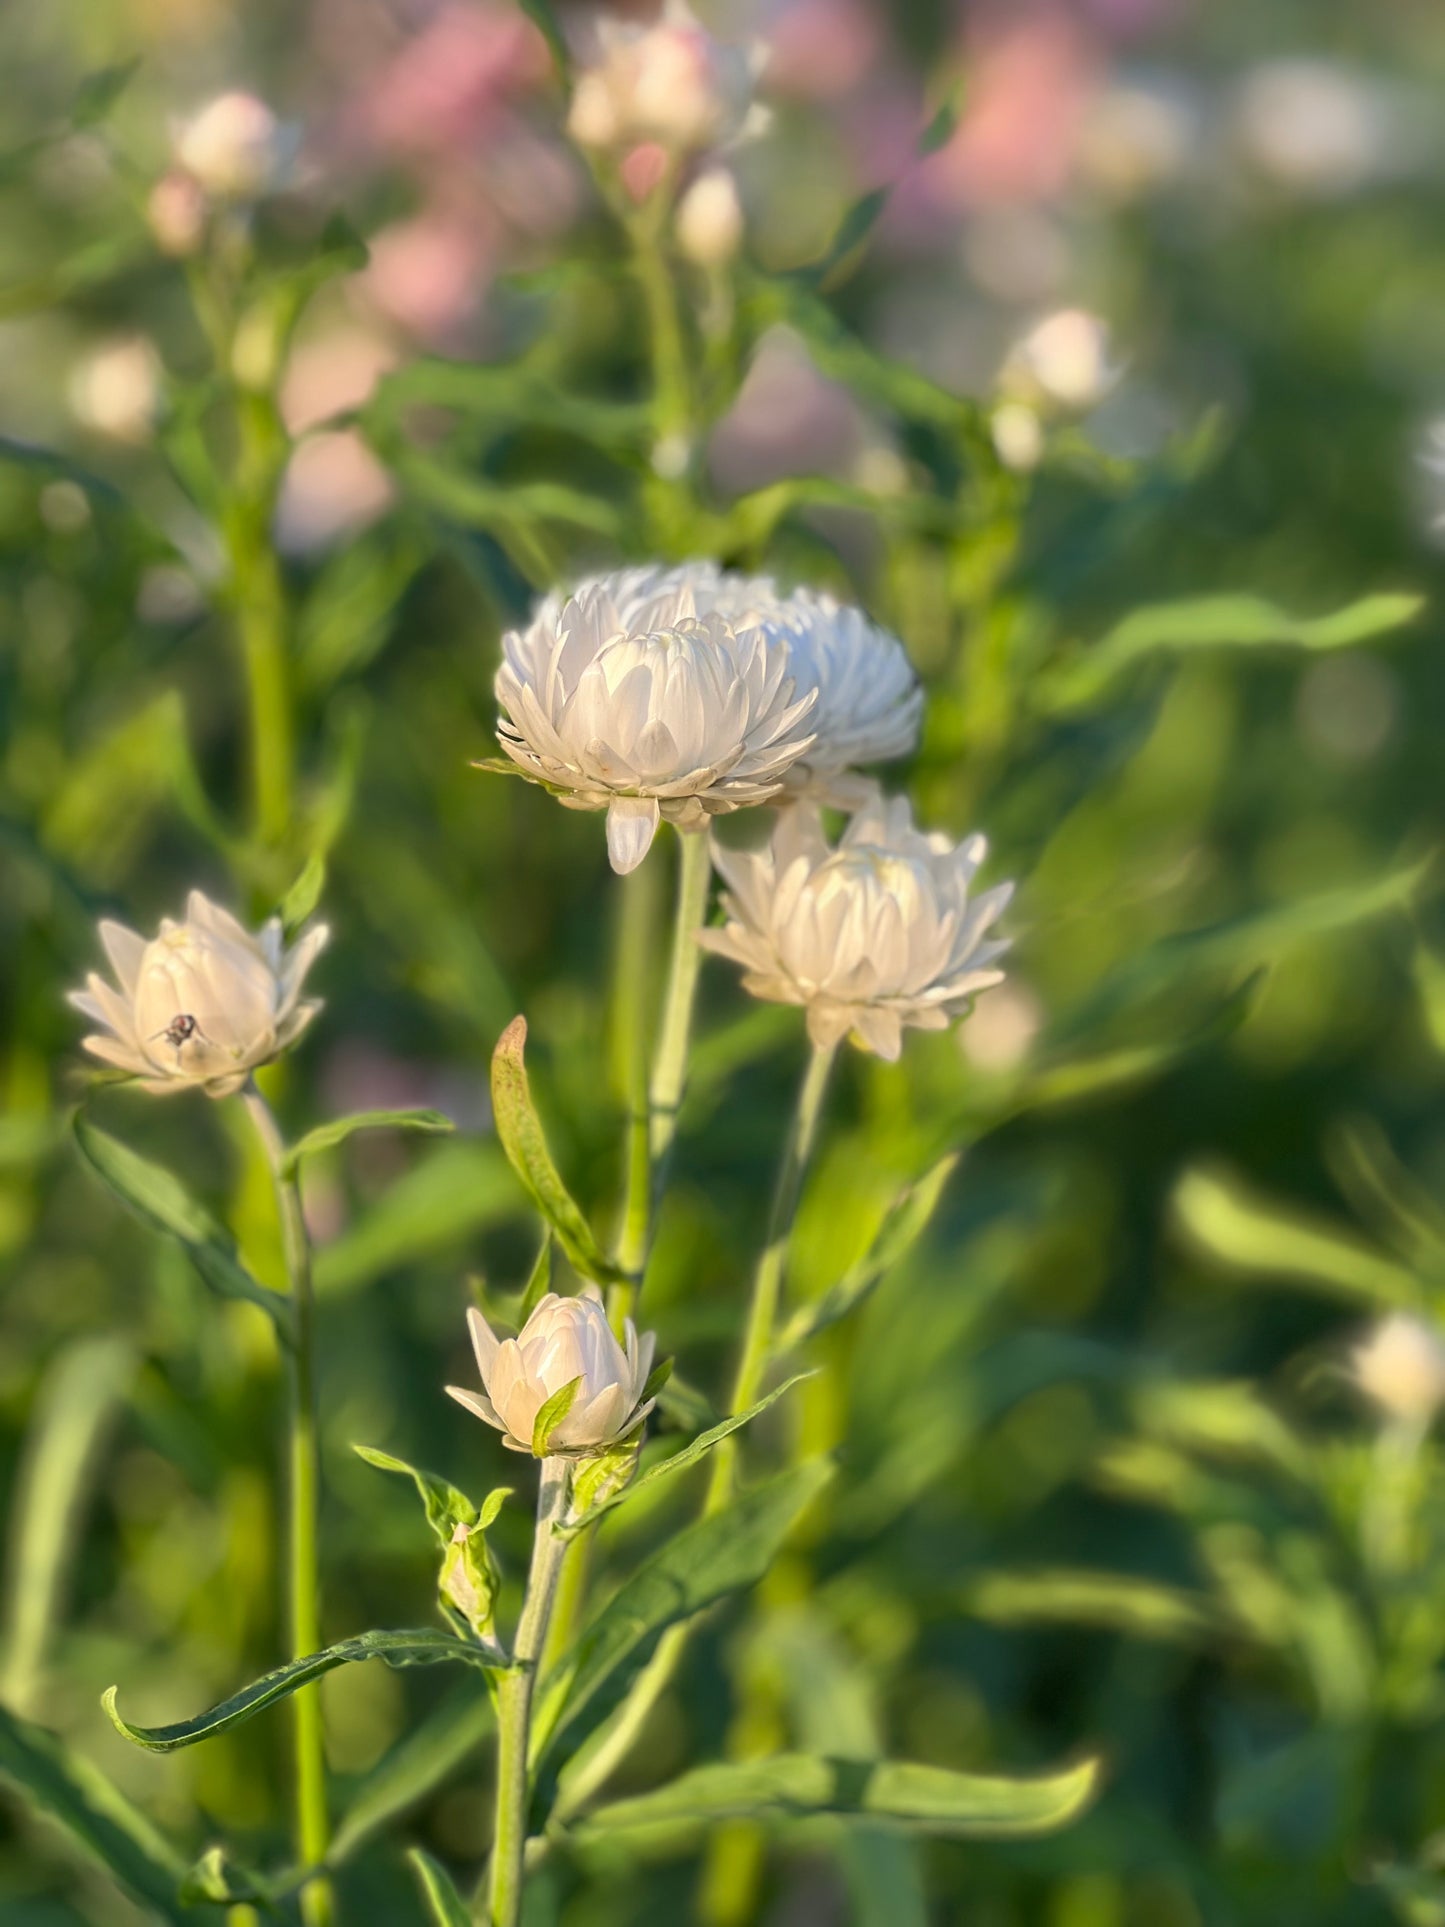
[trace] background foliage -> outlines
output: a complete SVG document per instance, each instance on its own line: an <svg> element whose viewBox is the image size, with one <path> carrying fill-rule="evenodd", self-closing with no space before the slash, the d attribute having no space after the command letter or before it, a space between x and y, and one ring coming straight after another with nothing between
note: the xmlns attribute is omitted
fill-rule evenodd
<svg viewBox="0 0 1445 1927"><path fill-rule="evenodd" d="M179 1253L118 1211L77 1158L65 1120L81 1086L64 990L94 964L97 914L148 925L195 885L260 912L323 852L327 1012L272 1092L296 1130L363 1106L435 1105L461 1127L450 1139L357 1136L307 1167L323 1324L328 1638L417 1621L433 1591L433 1552L409 1490L352 1454L361 1441L478 1486L505 1476L497 1443L439 1392L466 1373L465 1274L521 1286L535 1235L489 1129L486 1068L498 1033L523 1008L554 1151L598 1223L616 1200L626 1047L607 999L617 899L597 822L467 766L489 751L497 638L538 588L593 563L697 552L842 589L898 629L930 685L928 732L908 784L930 822L991 833L994 876L1019 875L1014 973L957 1035L912 1037L900 1068L850 1056L804 1208L795 1295L814 1299L859 1259L897 1187L964 1148L927 1235L810 1354L825 1369L767 1415L764 1437L837 1449L840 1474L764 1587L708 1626L618 1791L636 1791L716 1753L789 1747L1021 1768L1098 1747L1110 1780L1086 1821L1044 1845L908 1844L868 1828L698 1842L577 1842L537 1895L569 1927L680 1918L1132 1927L1445 1921L1428 1842L1445 1817L1439 1675L1445 1551L1433 1449L1399 1473L1338 1364L1366 1312L1439 1296L1445 957L1434 899L1441 681L1428 424L1440 400L1443 24L1428 5L884 7L781 1L755 18L776 44L773 130L739 156L750 238L735 278L682 271L695 428L711 442L695 489L659 477L644 308L619 231L564 150L542 42L506 6L242 8L185 0L72 0L0 15L0 809L4 1120L0 1130L0 1476L6 1496L3 1702L58 1733L196 1859L224 1825L258 1864L284 1859L284 1724L266 1718L174 1757L130 1750L99 1708L117 1678L137 1719L180 1719L266 1669L277 1655L276 1343L254 1308L210 1295ZM648 1303L689 1382L720 1398L802 1042L796 1015L755 1006L709 964L692 1083ZM485 1846L487 1786L471 1748L480 1685L368 1664L327 1681L347 1920L424 1919L399 1840L466 1870ZM242 79L307 128L297 188L263 213L253 294L285 352L233 387L141 217L175 111ZM1107 316L1125 374L1093 418L1057 427L1037 475L998 462L987 413L1001 348L1034 312L1073 302ZM296 725L295 798L255 834L231 578L285 459L278 520ZM100 1095L99 1121L187 1175L269 1283L280 1281L266 1173L222 1106ZM17 1927L138 1918L137 1904L57 1833L5 1807L0 1904ZM608 1525L603 1573L688 1514L683 1480ZM852 205L883 179L901 183L861 247ZM920 162L918 138L956 81L959 119ZM495 1532L514 1577L529 1527L519 1508ZM1393 1540L1369 1516L1385 1491L1403 1519ZM430 1714L426 1753L395 1749Z"/></svg>

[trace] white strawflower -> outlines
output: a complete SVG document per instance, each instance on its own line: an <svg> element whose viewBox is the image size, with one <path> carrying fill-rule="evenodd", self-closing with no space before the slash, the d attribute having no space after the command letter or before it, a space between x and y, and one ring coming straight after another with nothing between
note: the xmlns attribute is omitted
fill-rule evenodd
<svg viewBox="0 0 1445 1927"><path fill-rule="evenodd" d="M320 1001L300 998L305 974L328 938L326 926L314 926L287 951L279 918L273 918L255 935L198 891L191 891L183 923L163 918L158 935L149 941L115 921L101 921L98 931L116 975L117 989L92 972L83 991L70 992L70 1002L106 1029L82 1039L84 1048L106 1063L137 1075L146 1089L163 1094L198 1086L217 1099L241 1089L254 1069L274 1058L296 1040L321 1008Z"/></svg>
<svg viewBox="0 0 1445 1927"><path fill-rule="evenodd" d="M643 1397L654 1355L655 1334L639 1336L632 1318L624 1320L625 1345L619 1342L609 1324L599 1288L590 1284L577 1296L544 1295L516 1338L499 1340L479 1310L468 1310L468 1325L484 1393L448 1385L447 1393L484 1421L502 1431L508 1448L531 1453L537 1417L549 1400L577 1380L577 1389L568 1410L544 1443L549 1453L584 1454L598 1453L638 1427L656 1402Z"/></svg>
<svg viewBox="0 0 1445 1927"><path fill-rule="evenodd" d="M735 622L712 607L687 572L638 569L584 583L573 595L544 598L528 628L506 635L495 688L501 710L498 740L525 776L548 787L570 808L606 809L609 854L614 870L625 874L643 860L663 817L685 830L701 830L709 818L777 795L786 773L814 744L811 718L818 692L795 674L787 642L765 624Z"/></svg>
<svg viewBox="0 0 1445 1927"><path fill-rule="evenodd" d="M652 140L676 152L694 152L726 144L754 127L753 87L761 56L753 49L718 42L679 0L670 0L660 19L650 25L603 17L596 22L595 47L578 80L569 113L568 130L580 144L595 147L625 147Z"/></svg>
<svg viewBox="0 0 1445 1927"><path fill-rule="evenodd" d="M675 215L675 230L679 248L684 256L701 267L723 267L735 257L743 240L745 221L736 181L729 168L713 165L693 180L681 197Z"/></svg>
<svg viewBox="0 0 1445 1927"><path fill-rule="evenodd" d="M175 132L174 153L179 165L212 197L221 201L245 201L255 199L275 186L286 164L290 142L270 108L255 95L237 90L214 98Z"/></svg>
<svg viewBox="0 0 1445 1927"><path fill-rule="evenodd" d="M805 802L780 813L769 847L755 853L714 848L714 861L725 882L726 925L698 933L700 944L743 965L745 986L757 997L805 1007L810 1038L818 1046L833 1045L850 1033L861 1047L892 1061L899 1056L904 1026L942 1030L980 991L1003 980L993 962L1008 948L1008 940L983 940L1011 897L1013 884L1003 884L970 899L969 886L987 851L985 838L974 834L955 847L944 833L925 834L914 827L908 801L876 791L830 848L817 806Z"/></svg>
<svg viewBox="0 0 1445 1927"><path fill-rule="evenodd" d="M1057 310L1037 322L1011 349L1000 376L1000 387L1008 394L1074 411L1084 411L1097 405L1117 382L1121 369L1112 356L1108 325L1096 315L1078 308Z"/></svg>
<svg viewBox="0 0 1445 1927"><path fill-rule="evenodd" d="M1351 1353L1350 1370L1356 1384L1387 1416L1410 1423L1428 1424L1445 1401L1445 1336L1437 1326L1418 1316L1397 1311L1379 1321Z"/></svg>

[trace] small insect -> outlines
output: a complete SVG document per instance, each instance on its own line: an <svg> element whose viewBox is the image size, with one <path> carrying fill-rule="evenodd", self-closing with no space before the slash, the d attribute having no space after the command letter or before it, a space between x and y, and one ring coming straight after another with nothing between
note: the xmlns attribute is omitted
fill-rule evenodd
<svg viewBox="0 0 1445 1927"><path fill-rule="evenodd" d="M202 1033L195 1016L179 1012L164 1029L153 1034L152 1042L158 1038L164 1040L179 1052L183 1045Z"/></svg>

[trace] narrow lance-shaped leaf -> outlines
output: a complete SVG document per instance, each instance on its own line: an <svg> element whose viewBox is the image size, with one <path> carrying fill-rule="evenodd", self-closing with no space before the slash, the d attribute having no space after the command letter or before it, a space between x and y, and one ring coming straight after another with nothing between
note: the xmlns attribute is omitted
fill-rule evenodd
<svg viewBox="0 0 1445 1927"><path fill-rule="evenodd" d="M358 1132L379 1129L396 1129L430 1134L449 1133L455 1130L454 1121L434 1109L419 1108L391 1110L381 1109L352 1114L315 1128L286 1151L283 1170L289 1175L298 1168L302 1160L339 1144Z"/></svg>
<svg viewBox="0 0 1445 1927"><path fill-rule="evenodd" d="M324 855L319 851L313 850L300 872L282 900L279 911L288 942L311 916L318 905L325 882L327 866Z"/></svg>
<svg viewBox="0 0 1445 1927"><path fill-rule="evenodd" d="M492 1060L492 1095L497 1132L509 1160L575 1268L585 1278L599 1282L625 1282L625 1275L606 1257L581 1212L567 1190L552 1159L532 1098L523 1058L527 1029L525 1018L518 1015L501 1035Z"/></svg>
<svg viewBox="0 0 1445 1927"><path fill-rule="evenodd" d="M207 1285L221 1296L244 1300L260 1307L272 1318L282 1338L291 1342L291 1310L288 1298L260 1285L241 1265L233 1240L171 1172L143 1158L100 1129L78 1111L73 1122L74 1135L86 1163L131 1212L145 1224L178 1241Z"/></svg>
<svg viewBox="0 0 1445 1927"><path fill-rule="evenodd" d="M101 1773L46 1730L0 1707L0 1777L13 1786L26 1804L49 1817L133 1895L169 1922L190 1919L178 1896L186 1870L184 1862L147 1820Z"/></svg>
<svg viewBox="0 0 1445 1927"><path fill-rule="evenodd" d="M1056 1774L1021 1778L968 1773L904 1761L843 1760L793 1752L762 1760L701 1766L654 1791L596 1808L575 1830L588 1837L641 1828L695 1827L730 1818L805 1819L826 1813L913 1832L960 1838L989 1839L1029 1838L1051 1832L1076 1819L1096 1793L1099 1763L1090 1759Z"/></svg>
<svg viewBox="0 0 1445 1927"><path fill-rule="evenodd" d="M353 1450L367 1463L378 1469L410 1477L423 1501L428 1523L442 1546L448 1547L458 1523L470 1527L478 1522L479 1510L465 1494L445 1479L376 1448L354 1444ZM506 1495L505 1490L493 1495L498 1507Z"/></svg>
<svg viewBox="0 0 1445 1927"><path fill-rule="evenodd" d="M618 1704L665 1629L731 1593L755 1583L767 1569L793 1524L832 1475L826 1460L812 1460L743 1493L731 1506L684 1529L627 1580L584 1630L558 1670L558 1680L566 1686L549 1704L556 1721L543 1752L565 1758Z"/></svg>
<svg viewBox="0 0 1445 1927"><path fill-rule="evenodd" d="M135 1726L120 1716L116 1703L118 1688L111 1686L101 1700L118 1732L149 1751L167 1752L205 1740L244 1722L320 1676L342 1665L378 1658L395 1667L445 1662L487 1665L490 1657L477 1645L444 1632L424 1629L367 1632L272 1670L229 1699L193 1719L153 1728Z"/></svg>
<svg viewBox="0 0 1445 1927"><path fill-rule="evenodd" d="M566 1536L571 1536L588 1528L609 1512L625 1504L663 1480L696 1464L719 1442L749 1423L811 1374L802 1372L791 1377L754 1404L709 1429L679 1451L656 1464L625 1488L589 1509L563 1529Z"/></svg>
<svg viewBox="0 0 1445 1927"><path fill-rule="evenodd" d="M421 1848L412 1848L407 1856L418 1877L424 1900L434 1927L473 1927L472 1915L447 1871Z"/></svg>
<svg viewBox="0 0 1445 1927"><path fill-rule="evenodd" d="M793 1349L854 1311L888 1272L905 1257L925 1231L960 1157L956 1152L939 1159L924 1176L900 1194L889 1209L865 1256L818 1299L799 1308L781 1334L774 1349L780 1354Z"/></svg>

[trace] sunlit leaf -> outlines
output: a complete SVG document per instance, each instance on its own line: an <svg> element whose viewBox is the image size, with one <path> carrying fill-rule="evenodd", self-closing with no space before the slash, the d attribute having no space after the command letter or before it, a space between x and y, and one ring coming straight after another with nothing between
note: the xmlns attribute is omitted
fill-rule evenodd
<svg viewBox="0 0 1445 1927"><path fill-rule="evenodd" d="M532 1431L531 1448L534 1458L543 1458L548 1455L553 1434L560 1426L575 1403L582 1384L580 1375L566 1383L548 1398L538 1410Z"/></svg>
<svg viewBox="0 0 1445 1927"><path fill-rule="evenodd" d="M430 1134L449 1133L455 1130L454 1121L434 1109L417 1108L393 1110L371 1110L336 1119L309 1132L289 1148L285 1156L284 1167L288 1174L296 1170L303 1159L340 1144L357 1132L381 1129L392 1129Z"/></svg>
<svg viewBox="0 0 1445 1927"><path fill-rule="evenodd" d="M523 1056L527 1031L526 1019L519 1016L508 1026L497 1043L492 1062L492 1092L496 1131L508 1158L545 1220L550 1224L570 1262L583 1278L600 1282L626 1282L626 1275L605 1255L577 1205L568 1192L553 1161L531 1095Z"/></svg>
<svg viewBox="0 0 1445 1927"><path fill-rule="evenodd" d="M1099 1762L1091 1759L1060 1773L1019 1779L961 1772L910 1762L830 1759L806 1754L782 1754L766 1760L699 1766L656 1791L604 1804L575 1826L578 1833L593 1835L643 1828L710 1826L729 1818L787 1820L829 1814L935 1835L981 1839L1025 1838L1050 1833L1077 1818L1097 1793Z"/></svg>
<svg viewBox="0 0 1445 1927"><path fill-rule="evenodd" d="M417 1468L402 1460L378 1449L355 1444L352 1449L367 1463L378 1469L410 1477L423 1501L428 1523L442 1546L449 1547L457 1524L472 1526L478 1523L479 1509L464 1493L440 1476Z"/></svg>
<svg viewBox="0 0 1445 1927"><path fill-rule="evenodd" d="M417 1876L434 1927L473 1927L473 1916L446 1870L422 1849L413 1847L407 1856Z"/></svg>
<svg viewBox="0 0 1445 1927"><path fill-rule="evenodd" d="M313 851L282 900L279 911L285 936L289 942L317 909L325 884L327 871L325 858L319 851Z"/></svg>
<svg viewBox="0 0 1445 1927"><path fill-rule="evenodd" d="M220 1295L258 1305L273 1320L281 1337L290 1343L291 1311L289 1298L259 1285L240 1263L233 1240L171 1172L143 1158L91 1123L82 1111L73 1119L73 1131L84 1161L140 1221L178 1242L208 1286Z"/></svg>
<svg viewBox="0 0 1445 1927"><path fill-rule="evenodd" d="M166 1752L194 1744L237 1726L338 1666L377 1658L394 1667L450 1662L486 1666L492 1659L479 1645L439 1631L419 1629L399 1631L374 1631L359 1635L274 1669L214 1708L192 1719L150 1729L129 1723L117 1711L117 1687L108 1688L101 1701L118 1732L149 1751Z"/></svg>

